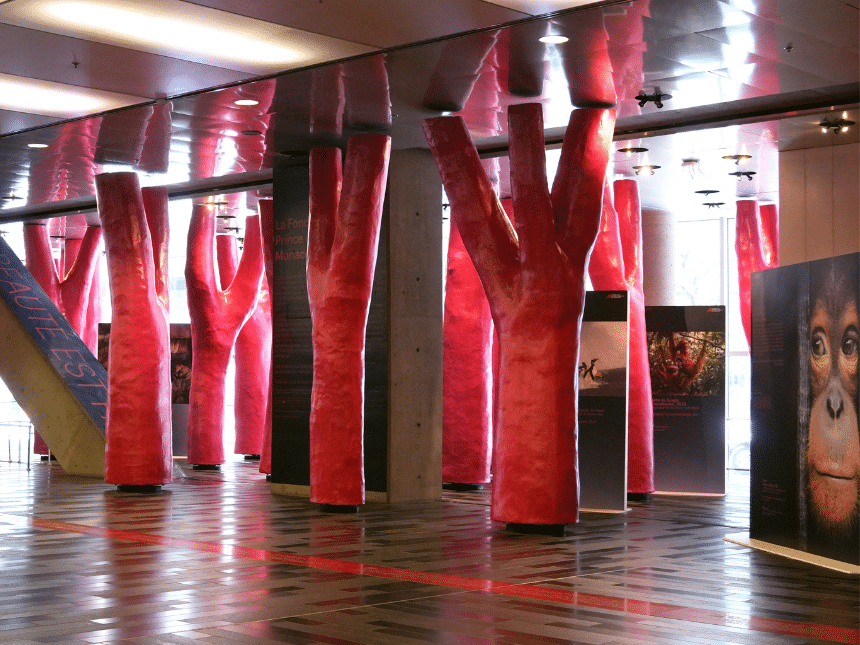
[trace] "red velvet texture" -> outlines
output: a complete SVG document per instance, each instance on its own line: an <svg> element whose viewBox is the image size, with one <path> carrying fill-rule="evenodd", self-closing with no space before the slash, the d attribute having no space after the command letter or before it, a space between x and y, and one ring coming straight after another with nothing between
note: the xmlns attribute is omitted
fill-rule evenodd
<svg viewBox="0 0 860 645"><path fill-rule="evenodd" d="M262 450L267 407L272 335L271 312L268 284L265 280L261 285L257 305L237 336L234 353L235 367L234 388L235 392L234 407L235 433L234 454L260 455ZM221 285L229 285L235 277L238 265L237 239L231 235L218 235L215 240L220 281Z"/></svg>
<svg viewBox="0 0 860 645"><path fill-rule="evenodd" d="M738 264L739 295L741 319L749 347L751 336L751 273L778 265L778 224L775 217L776 211L775 207L767 210L767 239L764 235L762 221L759 216L759 206L755 200L739 200L736 204L736 233L735 246ZM766 259L766 255L775 264L770 264Z"/></svg>
<svg viewBox="0 0 860 645"><path fill-rule="evenodd" d="M101 228L96 226L88 227L82 238L66 240L64 248L65 265L72 264L68 271L60 271L53 261L47 223L25 223L23 230L27 268L93 353L97 355L97 324L100 311L100 293L98 275L98 250L101 238ZM37 454L48 454L50 448L36 431L33 451Z"/></svg>
<svg viewBox="0 0 860 645"><path fill-rule="evenodd" d="M105 482L118 485L162 485L172 481L172 445L169 328L163 301L167 296L163 288L167 282L158 278L150 229L154 226L166 227L166 191L151 196L162 203L147 213L136 174L131 172L100 174L95 179L98 208L104 238L113 312L109 355L106 464Z"/></svg>
<svg viewBox="0 0 860 645"><path fill-rule="evenodd" d="M390 138L379 133L350 137L342 171L340 150L332 148L320 148L310 151L310 213L307 266L307 280L312 321L313 375L310 421L310 497L312 502L335 505L356 505L364 503L363 428L365 332L377 253L390 150Z"/></svg>
<svg viewBox="0 0 860 645"><path fill-rule="evenodd" d="M273 306L273 254L274 236L273 203L271 199L260 199L258 205L266 281L270 298L270 311ZM271 343L268 349L270 365L268 384L268 392L259 472L271 475L272 435L272 378L273 374L271 365L272 357ZM270 325L272 321L270 312Z"/></svg>
<svg viewBox="0 0 860 645"><path fill-rule="evenodd" d="M188 463L196 465L215 465L224 463L223 424L226 373L232 348L241 329L250 316L256 304L263 270L263 261L258 216L252 216L247 219L245 247L235 275L228 288L220 289L216 282L213 252L214 219L215 214L211 206L197 203L193 208L188 234L187 259L185 272L192 337L192 379L189 399L188 442Z"/></svg>
<svg viewBox="0 0 860 645"><path fill-rule="evenodd" d="M518 524L568 524L578 522L577 422L577 363L579 356L579 336L585 296L585 268L600 225L602 191L614 124L614 111L598 109L574 110L565 136L558 170L551 192L547 187L541 104L523 104L509 107L510 161L513 205L516 216L516 233L495 195L461 117L441 117L425 121L424 129L451 204L451 212L484 286L498 334L500 346L498 421L491 516L494 520Z"/></svg>
<svg viewBox="0 0 860 645"><path fill-rule="evenodd" d="M492 344L493 326L489 306L479 277L467 252L455 223L451 222L449 239L443 332L443 444L442 481L450 483L482 484L489 482L491 477L493 380L492 375Z"/></svg>
<svg viewBox="0 0 860 645"><path fill-rule="evenodd" d="M635 180L623 179L614 182L614 204L607 184L604 197L601 227L589 265L589 274L595 290L627 290L630 310L629 333L628 428L628 493L651 493L654 489L653 407L645 319L645 309L641 260L642 237L638 185Z"/></svg>

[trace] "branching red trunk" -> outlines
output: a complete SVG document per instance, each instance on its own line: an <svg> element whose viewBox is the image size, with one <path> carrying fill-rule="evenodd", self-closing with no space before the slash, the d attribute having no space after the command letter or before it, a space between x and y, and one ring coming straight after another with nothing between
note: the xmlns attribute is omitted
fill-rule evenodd
<svg viewBox="0 0 860 645"><path fill-rule="evenodd" d="M271 355L272 328L271 319L271 307L267 282L263 282L256 306L236 338L234 355L235 359L234 402L235 436L234 454L261 455L264 434ZM238 267L237 239L231 235L217 235L216 243L219 274L221 285L231 285Z"/></svg>
<svg viewBox="0 0 860 645"><path fill-rule="evenodd" d="M219 289L216 282L213 254L214 213L208 205L198 203L193 209L188 236L187 259L185 272L192 334L192 377L188 429L188 462L195 465L216 465L224 462L223 427L225 379L231 351L241 328L251 314L257 299L263 266L259 221L256 216L249 218L246 231L246 244L236 275L227 289Z"/></svg>
<svg viewBox="0 0 860 645"><path fill-rule="evenodd" d="M169 330L165 311L159 298L150 227L136 173L113 173L96 176L96 191L105 244L113 310L109 357L106 467L105 482L119 485L160 485L172 481L171 435L171 400Z"/></svg>
<svg viewBox="0 0 860 645"><path fill-rule="evenodd" d="M509 108L511 175L516 233L495 195L462 119L454 116L425 120L425 132L451 203L451 212L484 286L500 340L498 441L494 464L492 519L514 524L568 524L578 521L577 426L576 386L580 328L584 304L584 272L600 223L602 191L614 123L614 111L595 109L574 110L565 137L558 172L551 192L547 188L541 105L527 103Z"/></svg>
<svg viewBox="0 0 860 645"><path fill-rule="evenodd" d="M345 170L342 174L340 150L334 149L313 149L310 161L310 210L307 279L313 330L313 380L310 421L310 485L312 502L334 505L356 505L364 503L363 428L365 332L377 252L390 149L390 137L369 133L350 138L346 155Z"/></svg>
<svg viewBox="0 0 860 645"><path fill-rule="evenodd" d="M589 266L589 272L594 288L600 290L627 290L630 310L629 331L628 439L628 493L651 493L654 489L653 409L645 318L645 309L641 260L642 237L638 185L634 180L625 179L614 182L614 207L607 184L604 200L601 228Z"/></svg>

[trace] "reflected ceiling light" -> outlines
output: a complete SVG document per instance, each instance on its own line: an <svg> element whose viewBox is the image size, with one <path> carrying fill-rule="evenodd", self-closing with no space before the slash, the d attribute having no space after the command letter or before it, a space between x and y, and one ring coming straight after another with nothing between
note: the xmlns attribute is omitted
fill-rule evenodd
<svg viewBox="0 0 860 645"><path fill-rule="evenodd" d="M721 159L734 161L736 166L745 163L752 158L752 155L746 154L738 154L734 155L723 155Z"/></svg>
<svg viewBox="0 0 860 645"><path fill-rule="evenodd" d="M647 94L643 89L638 95L634 97L637 100L640 107L644 107L649 101L653 101L655 105L658 109L663 107L663 99L667 100L672 98L672 95L668 94L662 92L659 87L654 87L654 94Z"/></svg>
<svg viewBox="0 0 860 645"><path fill-rule="evenodd" d="M736 176L738 181L740 181L742 177L746 177L750 181L752 181L752 176L758 173L754 171L737 171L735 172L727 173L731 176Z"/></svg>
<svg viewBox="0 0 860 645"><path fill-rule="evenodd" d="M849 127L850 126L855 124L855 122L847 119L847 112L843 112L841 117L831 120L824 118L819 124L824 134L831 130L835 134L842 133L848 131Z"/></svg>
<svg viewBox="0 0 860 645"><path fill-rule="evenodd" d="M365 45L328 37L179 0L23 0L0 5L0 18L2 22L83 39L244 71L269 72L377 50Z"/></svg>
<svg viewBox="0 0 860 645"><path fill-rule="evenodd" d="M649 149L642 147L635 147L629 146L631 147L626 147L617 149L617 152L625 153L630 156L635 153L640 153L647 152Z"/></svg>
<svg viewBox="0 0 860 645"><path fill-rule="evenodd" d="M639 175L646 171L648 175L654 175L656 170L662 167L658 165L644 164L643 165L633 166L632 167L637 175Z"/></svg>
<svg viewBox="0 0 860 645"><path fill-rule="evenodd" d="M263 134L262 131L255 129L247 129L239 132L239 134L246 136L259 136Z"/></svg>
<svg viewBox="0 0 860 645"><path fill-rule="evenodd" d="M569 38L565 36L561 35L547 35L540 38L539 37L539 41L546 44L554 44L552 45L562 44L568 42Z"/></svg>
<svg viewBox="0 0 860 645"><path fill-rule="evenodd" d="M235 101L234 100L234 104L238 106L254 106L259 104L259 101L254 99L239 99Z"/></svg>
<svg viewBox="0 0 860 645"><path fill-rule="evenodd" d="M63 118L71 118L78 117L145 102L146 98L108 92L0 73L0 109L18 112Z"/></svg>
<svg viewBox="0 0 860 645"><path fill-rule="evenodd" d="M48 148L48 144L44 143L30 143L26 145L30 148L39 149L41 149Z"/></svg>

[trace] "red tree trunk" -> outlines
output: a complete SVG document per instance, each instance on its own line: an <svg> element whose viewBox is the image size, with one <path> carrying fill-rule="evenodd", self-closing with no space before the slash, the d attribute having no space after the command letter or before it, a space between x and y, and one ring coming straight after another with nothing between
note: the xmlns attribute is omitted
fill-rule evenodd
<svg viewBox="0 0 860 645"><path fill-rule="evenodd" d="M629 337L628 434L628 492L640 494L654 492L653 407L645 316L645 309L641 252L642 244L641 213L637 181L630 179L623 179L614 182L615 209L617 214L624 260L625 280L627 284L630 307Z"/></svg>
<svg viewBox="0 0 860 645"><path fill-rule="evenodd" d="M345 170L342 175L340 150L334 149L313 149L310 162L310 214L307 271L308 290L313 328L313 379L310 420L310 484L312 501L328 505L356 505L364 503L363 428L365 331L376 259L391 140L385 135L369 134L351 137L347 147Z"/></svg>
<svg viewBox="0 0 860 645"><path fill-rule="evenodd" d="M264 434L271 354L271 343L272 337L270 300L267 283L262 283L257 305L237 336L234 355L235 359L234 402L235 436L234 454L261 455ZM216 246L220 281L222 285L229 285L237 274L238 258L236 238L231 235L217 235Z"/></svg>
<svg viewBox="0 0 860 645"><path fill-rule="evenodd" d="M452 221L450 229L445 293L443 371L443 483L483 484L490 481L492 448L492 320L488 304L480 280L457 229Z"/></svg>
<svg viewBox="0 0 860 645"><path fill-rule="evenodd" d="M47 224L43 223L26 223L23 229L27 267L47 294L93 353L97 354L97 315L101 310L95 306L100 294L98 275L98 250L101 239L101 228L97 226L88 227L82 238L68 241L64 249L64 259L72 266L60 275L52 256ZM33 448L36 454L48 454L49 448L37 431Z"/></svg>
<svg viewBox="0 0 860 645"><path fill-rule="evenodd" d="M758 207L757 202L750 200L741 200L737 202L736 223L736 237L735 244L738 263L739 297L741 318L746 337L749 345L751 337L751 322L750 318L751 296L751 273L767 268L763 254L761 230L758 215Z"/></svg>
<svg viewBox="0 0 860 645"><path fill-rule="evenodd" d="M425 132L451 203L451 211L486 291L500 341L498 425L491 518L512 524L569 524L578 521L577 422L576 390L579 335L585 297L584 272L600 224L602 189L614 124L614 111L584 108L573 112L562 149L558 172L551 192L547 189L541 106L533 103L509 107L511 178L516 234L493 191L462 120L456 116L425 120Z"/></svg>
<svg viewBox="0 0 860 645"><path fill-rule="evenodd" d="M775 204L759 205L759 211L763 251L763 258L767 269L779 266L779 221L777 208Z"/></svg>
<svg viewBox="0 0 860 645"><path fill-rule="evenodd" d="M169 330L165 311L159 298L153 258L153 247L137 177L135 173L113 173L96 176L96 190L105 243L113 309L109 358L106 467L105 482L119 485L161 485L172 481L171 432L171 400Z"/></svg>
<svg viewBox="0 0 860 645"><path fill-rule="evenodd" d="M258 295L263 263L257 216L249 218L245 249L235 276L228 289L219 289L216 283L213 253L214 213L207 204L196 204L193 209L188 235L187 262L185 271L192 336L192 380L189 398L188 449L188 462L195 465L217 465L224 462L223 429L225 379L231 351L241 328L251 314Z"/></svg>
<svg viewBox="0 0 860 645"><path fill-rule="evenodd" d="M273 309L274 302L273 297L273 247L274 237L273 204L272 200L267 199L258 201L258 206L260 219L261 237L265 267L265 273L270 299L270 309ZM259 468L259 472L271 474L272 438L272 399L273 395L272 388L272 348L271 343L268 349L269 353L270 367L268 383L268 391L262 448ZM270 323L273 323L270 314Z"/></svg>

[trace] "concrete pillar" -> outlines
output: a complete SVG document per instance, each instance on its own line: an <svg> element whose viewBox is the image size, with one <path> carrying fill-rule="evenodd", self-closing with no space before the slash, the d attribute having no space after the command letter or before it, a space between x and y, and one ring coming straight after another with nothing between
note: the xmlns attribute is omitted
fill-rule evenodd
<svg viewBox="0 0 860 645"><path fill-rule="evenodd" d="M642 261L644 274L644 294L646 306L670 306L675 304L675 233L674 229L676 218L674 214L667 211L652 209L642 209L642 215L643 257Z"/></svg>
<svg viewBox="0 0 860 645"><path fill-rule="evenodd" d="M435 499L441 497L442 467L442 333L443 306L442 265L442 188L438 170L430 152L422 149L392 151L389 169L388 210L389 236L389 373L388 498L390 502Z"/></svg>

